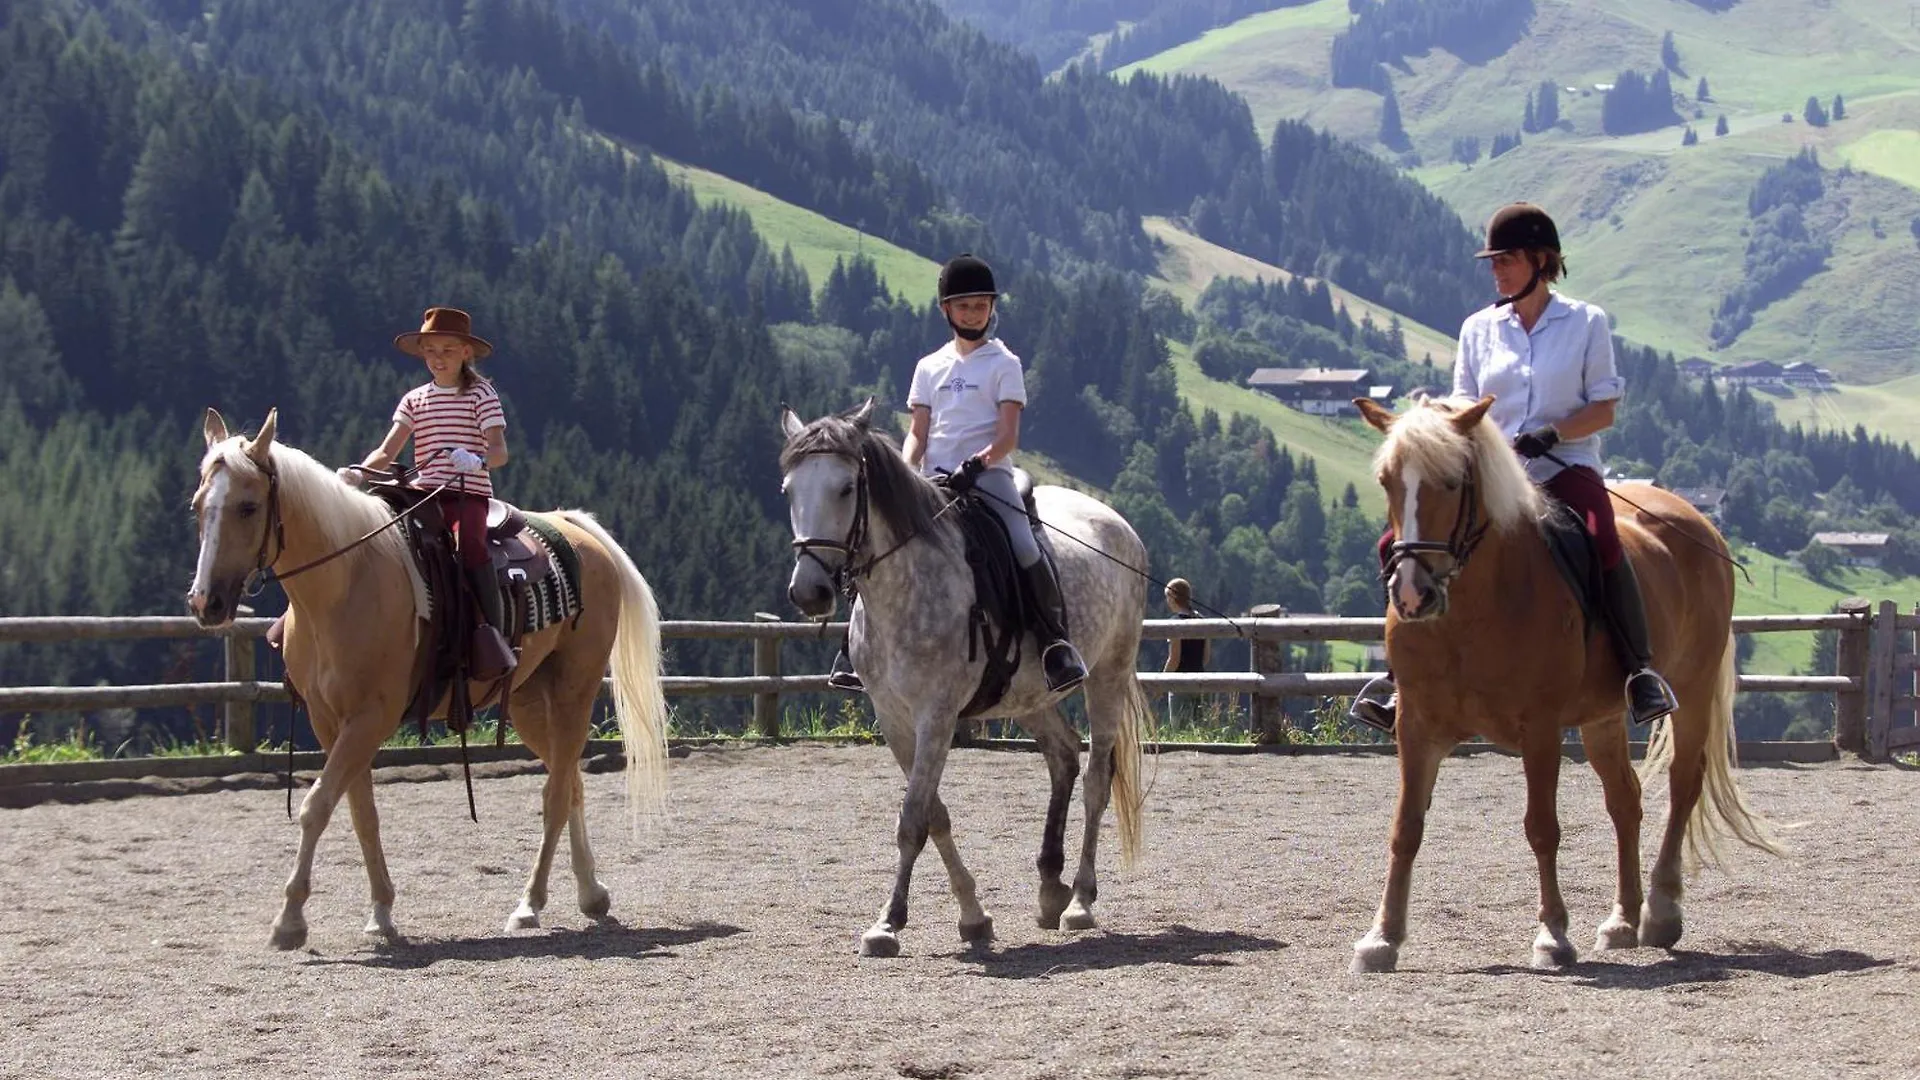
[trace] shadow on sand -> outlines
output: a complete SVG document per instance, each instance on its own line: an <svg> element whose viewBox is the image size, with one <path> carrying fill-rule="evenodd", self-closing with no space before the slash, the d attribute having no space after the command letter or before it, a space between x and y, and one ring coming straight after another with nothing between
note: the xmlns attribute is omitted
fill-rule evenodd
<svg viewBox="0 0 1920 1080"><path fill-rule="evenodd" d="M1735 944L1735 952L1720 954L1677 949L1667 952L1663 960L1647 966L1586 958L1560 973L1546 972L1513 965L1497 965L1476 969L1465 973L1496 975L1521 974L1562 978L1581 986L1602 989L1653 989L1723 982L1743 973L1797 979L1857 972L1893 966L1895 960L1872 957L1853 950L1829 950L1811 954L1767 943Z"/></svg>
<svg viewBox="0 0 1920 1080"><path fill-rule="evenodd" d="M1199 967L1222 967L1234 964L1229 954L1281 950L1289 945L1285 941L1228 931L1204 931L1179 925L1151 934L1097 933L1057 943L1030 943L1003 950L984 948L961 953L961 959L977 965L976 975L990 978L1023 979L1070 972L1095 971L1158 963Z"/></svg>
<svg viewBox="0 0 1920 1080"><path fill-rule="evenodd" d="M309 958L306 963L317 966L348 965L376 969L421 970L443 961L491 962L528 958L555 959L655 959L673 957L675 948L744 933L744 928L720 923L703 923L681 928L630 928L610 918L586 928L499 934L474 938L405 940L392 944L376 943L370 955Z"/></svg>

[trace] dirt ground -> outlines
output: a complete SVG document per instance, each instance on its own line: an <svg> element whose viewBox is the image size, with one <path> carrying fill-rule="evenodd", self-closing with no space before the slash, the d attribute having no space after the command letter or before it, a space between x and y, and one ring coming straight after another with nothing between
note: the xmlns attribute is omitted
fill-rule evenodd
<svg viewBox="0 0 1920 1080"><path fill-rule="evenodd" d="M1789 860L1745 852L1694 881L1680 950L1593 954L1588 946L1610 903L1612 842L1592 772L1569 762L1562 777L1563 877L1582 961L1561 975L1527 970L1537 883L1522 834L1519 763L1486 755L1445 765L1415 881L1411 936L1398 975L1349 976L1350 943L1367 929L1380 887L1396 772L1391 758L1163 756L1156 767L1144 866L1121 872L1115 843L1103 850L1102 929L1077 937L1033 927L1034 859L1045 796L1044 765L1035 755L956 750L943 790L999 935L990 951L964 951L936 852L923 857L901 958L860 960L855 941L887 897L900 778L885 750L866 746L702 750L672 763L673 819L639 836L625 830L620 776L589 776L589 814L615 919L598 925L578 913L562 855L544 929L503 933L535 848L538 776L479 781L479 825L469 823L458 783L385 784L378 789L404 944L387 948L362 937L367 888L343 807L320 849L308 950L278 954L266 942L297 840L278 791L236 791L0 811L0 1075L83 1077L165 1074L225 1076L1045 1077L1920 1076L1920 952L1914 944L1918 777L1908 770L1827 765L1753 768L1740 775L1754 805L1792 830Z"/></svg>

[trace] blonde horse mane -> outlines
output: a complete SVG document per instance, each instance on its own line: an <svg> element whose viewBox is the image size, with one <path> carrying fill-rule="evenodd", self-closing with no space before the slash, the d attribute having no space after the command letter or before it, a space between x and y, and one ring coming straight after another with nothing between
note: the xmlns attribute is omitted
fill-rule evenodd
<svg viewBox="0 0 1920 1080"><path fill-rule="evenodd" d="M1375 472L1384 475L1414 464L1423 477L1456 484L1464 479L1469 461L1473 462L1485 513L1491 528L1503 531L1538 520L1546 506L1540 489L1531 481L1519 459L1491 421L1484 417L1466 434L1455 427L1455 417L1475 403L1469 399L1451 398L1442 400L1424 400L1397 416L1374 458Z"/></svg>
<svg viewBox="0 0 1920 1080"><path fill-rule="evenodd" d="M316 543L329 552L343 548L390 520L392 515L383 501L349 486L333 471L299 449L276 439L268 452L278 478L279 497L283 513L290 508L317 531ZM384 530L342 560L371 557L391 559L405 567L414 592L415 609L421 619L427 618L430 607L425 584L413 562L398 528ZM199 469L203 479L216 464L236 475L261 479L262 469L248 453L252 441L237 435L208 447Z"/></svg>

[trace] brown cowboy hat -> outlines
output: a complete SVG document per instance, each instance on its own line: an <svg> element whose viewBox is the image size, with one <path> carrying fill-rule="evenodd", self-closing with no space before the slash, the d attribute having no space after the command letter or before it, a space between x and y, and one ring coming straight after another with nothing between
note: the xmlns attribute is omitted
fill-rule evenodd
<svg viewBox="0 0 1920 1080"><path fill-rule="evenodd" d="M398 334L393 341L399 350L409 355L420 356L420 340L427 335L440 335L457 337L467 342L473 348L475 360L487 357L492 351L491 343L471 333L471 316L465 311L448 307L431 307L425 310L420 331Z"/></svg>

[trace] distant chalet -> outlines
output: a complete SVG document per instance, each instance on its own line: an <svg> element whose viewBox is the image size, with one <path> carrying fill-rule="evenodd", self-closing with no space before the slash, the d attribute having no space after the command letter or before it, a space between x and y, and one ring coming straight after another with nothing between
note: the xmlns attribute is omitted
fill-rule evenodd
<svg viewBox="0 0 1920 1080"><path fill-rule="evenodd" d="M1363 396L1385 405L1393 399L1393 386L1373 384L1373 373L1368 369L1332 369L1316 368L1259 368L1248 377L1247 384L1250 388L1266 393L1304 413L1323 416L1343 416L1358 415L1352 399Z"/></svg>
<svg viewBox="0 0 1920 1080"><path fill-rule="evenodd" d="M1890 533L1842 532L1822 532L1813 534L1812 540L1840 552L1849 564L1861 567L1880 567L1890 545Z"/></svg>
<svg viewBox="0 0 1920 1080"><path fill-rule="evenodd" d="M1826 389L1832 387L1834 380L1831 371L1800 361L1782 365L1764 360L1724 367L1712 372L1713 376L1728 385L1777 386ZM1691 374L1684 363L1681 368L1683 374Z"/></svg>

